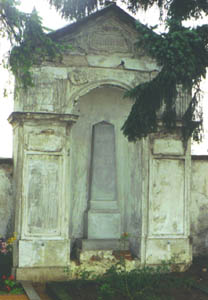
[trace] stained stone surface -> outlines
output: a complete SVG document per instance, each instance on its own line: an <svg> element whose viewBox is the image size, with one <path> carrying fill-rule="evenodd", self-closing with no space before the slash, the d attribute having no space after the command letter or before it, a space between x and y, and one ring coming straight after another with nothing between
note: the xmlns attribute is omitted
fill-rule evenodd
<svg viewBox="0 0 208 300"><path fill-rule="evenodd" d="M155 159L153 163L152 170L153 173L152 184L153 185L151 199L150 197L149 220L150 224L149 229L149 234L154 236L159 234L172 235L184 235L185 214L184 216L185 208L184 196L185 178L185 168L183 160L159 159ZM177 190L177 196L175 195Z"/></svg>
<svg viewBox="0 0 208 300"><path fill-rule="evenodd" d="M202 255L207 254L208 248L208 223L207 219L208 203L208 156L193 156L192 163L191 194L191 198L192 198L190 210L191 218L191 234L193 241L193 254L196 256L202 254Z"/></svg>
<svg viewBox="0 0 208 300"><path fill-rule="evenodd" d="M115 141L114 126L105 122L101 122L93 126L92 148L91 161L92 159L91 171L92 175L91 188L91 200L97 201L102 200L111 201L116 199L116 165L115 158L116 160L115 145Z"/></svg>
<svg viewBox="0 0 208 300"><path fill-rule="evenodd" d="M109 239L120 238L121 234L121 224L120 213L116 213L112 211L105 212L93 211L89 211L88 216L88 238L91 239ZM104 211L107 211L106 207Z"/></svg>
<svg viewBox="0 0 208 300"><path fill-rule="evenodd" d="M157 139L154 141L153 152L154 154L158 154L175 155L184 155L184 149L183 144L181 140L161 139Z"/></svg>
<svg viewBox="0 0 208 300"><path fill-rule="evenodd" d="M6 237L4 236L13 234L14 226L14 206L13 187L12 177L13 169L13 164L12 159L1 159L0 157L0 237Z"/></svg>
<svg viewBox="0 0 208 300"><path fill-rule="evenodd" d="M60 157L58 156L37 155L28 155L27 160L27 167L25 179L27 208L27 212L26 214L28 218L26 226L29 234L37 234L43 236L53 234L57 234L59 219L58 221L59 211L59 202L61 198L61 192L60 187L62 180L60 170Z"/></svg>

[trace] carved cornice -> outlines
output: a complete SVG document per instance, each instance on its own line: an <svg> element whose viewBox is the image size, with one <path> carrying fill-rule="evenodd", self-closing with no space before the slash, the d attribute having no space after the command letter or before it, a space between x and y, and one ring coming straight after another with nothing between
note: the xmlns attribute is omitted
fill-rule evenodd
<svg viewBox="0 0 208 300"><path fill-rule="evenodd" d="M66 114L50 113L38 112L40 113L30 112L14 112L9 116L8 120L11 125L14 126L14 125L19 123L20 124L26 121L54 121L59 122L70 123L71 125L77 121L78 117L78 115L72 114Z"/></svg>

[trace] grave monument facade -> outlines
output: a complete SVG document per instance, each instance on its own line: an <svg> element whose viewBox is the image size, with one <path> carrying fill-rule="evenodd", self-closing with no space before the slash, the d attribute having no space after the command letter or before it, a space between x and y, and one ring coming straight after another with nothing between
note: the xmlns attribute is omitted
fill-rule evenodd
<svg viewBox="0 0 208 300"><path fill-rule="evenodd" d="M159 131L131 144L123 135L121 128L129 113L133 103L131 99L124 97L125 91L151 79L160 71L160 66L139 47L139 38L134 19L116 5L112 4L88 17L52 33L52 37L61 43L71 45L70 49L64 53L62 62L54 62L46 61L39 66L32 67L34 86L25 91L20 87L16 88L14 113L8 118L14 129L14 163L15 229L18 235L14 253L14 268L18 279L37 280L64 278L64 267L73 265L72 252L78 250L84 266L86 257L91 258L96 253L104 256L121 247L120 239L124 232L130 234L126 248L131 252L135 266L160 264L162 260L175 259L176 263L185 268L192 262L192 248L190 236L190 218L189 214L190 196L191 162L190 142L184 145L181 135L181 119L190 102L190 94L181 92L177 101L178 128L172 133L165 132L163 128ZM161 116L158 112L158 123Z"/></svg>

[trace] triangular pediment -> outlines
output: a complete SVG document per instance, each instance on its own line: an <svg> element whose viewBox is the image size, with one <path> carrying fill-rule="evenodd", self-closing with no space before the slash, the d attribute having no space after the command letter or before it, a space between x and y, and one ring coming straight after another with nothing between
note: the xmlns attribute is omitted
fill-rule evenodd
<svg viewBox="0 0 208 300"><path fill-rule="evenodd" d="M72 48L77 52L88 54L92 53L97 54L124 53L122 54L133 53L135 50L135 44L138 39L138 33L136 29L136 20L120 8L115 5L110 5L110 6L87 17L82 20L65 27L56 31L53 36L67 43L71 44ZM137 52L138 55L138 49Z"/></svg>

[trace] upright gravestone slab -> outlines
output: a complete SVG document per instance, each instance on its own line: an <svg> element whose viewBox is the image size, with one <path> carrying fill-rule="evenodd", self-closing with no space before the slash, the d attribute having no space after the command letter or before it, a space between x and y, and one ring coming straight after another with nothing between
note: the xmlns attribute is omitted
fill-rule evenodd
<svg viewBox="0 0 208 300"><path fill-rule="evenodd" d="M114 126L106 122L102 122L93 126L92 147L92 158L91 171L92 177L91 184L90 205L90 209L88 213L88 239L99 239L106 238L111 239L120 237L120 214L118 210L116 187L116 164L115 141Z"/></svg>

